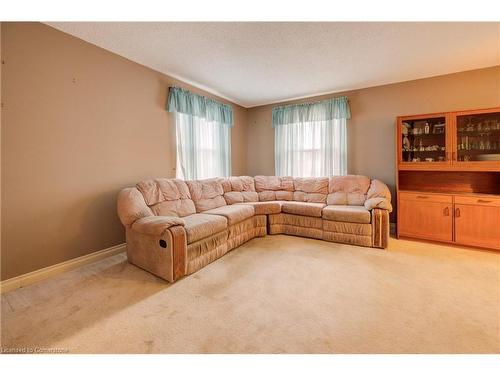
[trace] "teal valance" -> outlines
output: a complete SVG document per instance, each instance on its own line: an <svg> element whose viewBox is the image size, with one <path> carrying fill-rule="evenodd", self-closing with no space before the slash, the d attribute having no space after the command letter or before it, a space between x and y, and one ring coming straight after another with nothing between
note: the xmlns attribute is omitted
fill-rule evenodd
<svg viewBox="0 0 500 375"><path fill-rule="evenodd" d="M348 119L351 117L349 105L347 97L339 97L316 102L290 105L274 107L272 113L272 124L273 128L279 125L283 125L297 123L323 121L327 121L335 119Z"/></svg>
<svg viewBox="0 0 500 375"><path fill-rule="evenodd" d="M170 87L169 91L167 109L170 112L177 112L194 116L204 118L208 121L213 121L225 124L231 126L233 125L233 114L232 107L201 95L195 94L187 90L177 87Z"/></svg>

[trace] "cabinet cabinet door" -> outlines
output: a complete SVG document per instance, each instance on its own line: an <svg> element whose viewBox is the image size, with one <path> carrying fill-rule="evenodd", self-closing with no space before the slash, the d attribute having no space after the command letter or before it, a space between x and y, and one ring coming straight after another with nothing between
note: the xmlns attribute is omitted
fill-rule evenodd
<svg viewBox="0 0 500 375"><path fill-rule="evenodd" d="M397 123L397 141L398 163L403 169L433 169L445 166L451 164L451 159L452 135L448 128L449 117L446 113L441 114L423 115L415 116L399 117Z"/></svg>
<svg viewBox="0 0 500 375"><path fill-rule="evenodd" d="M478 110L458 112L453 113L452 118L454 139L453 144L453 164L462 168L468 167L472 169L489 169L494 170L500 168L500 108L485 110Z"/></svg>
<svg viewBox="0 0 500 375"><path fill-rule="evenodd" d="M500 249L500 206L494 205L480 205L454 204L455 226L455 242L459 244L468 245L491 248Z"/></svg>
<svg viewBox="0 0 500 375"><path fill-rule="evenodd" d="M425 199L426 195L419 195L413 199L408 199L401 195L399 205L398 234L402 236L407 236L431 240L446 241L452 241L453 237L452 208L451 202L441 202L434 196ZM419 201L418 197L423 197Z"/></svg>

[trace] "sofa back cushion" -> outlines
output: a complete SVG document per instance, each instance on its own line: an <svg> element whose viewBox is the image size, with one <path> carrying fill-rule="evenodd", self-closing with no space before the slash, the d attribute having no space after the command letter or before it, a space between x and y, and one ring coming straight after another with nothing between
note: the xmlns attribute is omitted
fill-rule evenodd
<svg viewBox="0 0 500 375"><path fill-rule="evenodd" d="M326 203L328 193L329 183L329 177L311 177L309 178L294 178L294 184L295 190L293 196L293 200L302 202L319 203Z"/></svg>
<svg viewBox="0 0 500 375"><path fill-rule="evenodd" d="M201 212L226 205L226 202L223 196L224 192L222 183L224 179L218 178L212 178L210 179L187 181L186 182L197 212Z"/></svg>
<svg viewBox="0 0 500 375"><path fill-rule="evenodd" d="M255 182L255 189L257 192L259 197L259 201L285 200L289 201L293 200L294 184L293 177L269 176L255 176L254 180Z"/></svg>
<svg viewBox="0 0 500 375"><path fill-rule="evenodd" d="M329 178L329 188L328 186L329 193L327 197L327 205L364 205L364 203L367 198L367 193L370 186L370 180L368 177L359 175L347 175L345 176L333 176Z"/></svg>
<svg viewBox="0 0 500 375"><path fill-rule="evenodd" d="M254 178L249 176L237 176L221 179L221 183L223 187L224 193L224 198L227 204L229 205L237 203L252 202L258 202L259 200L258 194L255 190Z"/></svg>
<svg viewBox="0 0 500 375"><path fill-rule="evenodd" d="M171 216L182 217L190 215L196 212L194 203L191 197L188 187L184 181L176 179L159 178L139 182L136 186L143 196L146 203L152 211L154 215L163 216Z"/></svg>

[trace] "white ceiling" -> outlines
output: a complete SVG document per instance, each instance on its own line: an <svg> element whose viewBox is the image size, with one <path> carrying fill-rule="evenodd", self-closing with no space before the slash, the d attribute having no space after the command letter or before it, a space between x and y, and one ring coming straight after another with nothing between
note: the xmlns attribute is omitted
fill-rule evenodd
<svg viewBox="0 0 500 375"><path fill-rule="evenodd" d="M247 107L320 94L373 86L492 66L500 65L500 23L376 23L248 22L219 23L215 22L188 23L176 22L77 22L73 23L53 22L49 25L141 64L167 74Z"/></svg>

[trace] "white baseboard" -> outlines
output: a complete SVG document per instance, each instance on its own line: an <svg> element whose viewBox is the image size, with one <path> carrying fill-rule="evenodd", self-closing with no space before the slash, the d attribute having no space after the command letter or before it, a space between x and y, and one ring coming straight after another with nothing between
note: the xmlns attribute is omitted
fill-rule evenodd
<svg viewBox="0 0 500 375"><path fill-rule="evenodd" d="M40 281L68 271L72 270L99 260L122 252L126 250L126 243L117 245L76 258L44 268L18 276L0 282L0 293L5 293Z"/></svg>

